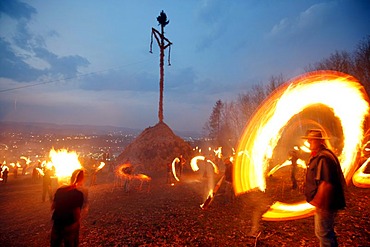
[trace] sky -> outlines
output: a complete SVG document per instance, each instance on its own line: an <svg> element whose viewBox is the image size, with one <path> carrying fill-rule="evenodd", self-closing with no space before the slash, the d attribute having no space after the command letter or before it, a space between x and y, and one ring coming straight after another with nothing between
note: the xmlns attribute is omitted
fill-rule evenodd
<svg viewBox="0 0 370 247"><path fill-rule="evenodd" d="M0 0L0 121L35 122L66 124L106 125L139 129L144 129L158 123L159 83L159 48L155 38L150 52L152 27L160 31L157 18L163 9L170 23L165 28L165 37L172 42L171 50L165 49L164 86L164 120L173 130L201 132L217 100L228 102L235 100L239 94L248 92L253 86L267 84L271 77L282 75L287 81L303 74L308 65L321 61L337 51L353 52L358 44L370 34L370 1L364 0L311 1L281 0L188 0L184 1L164 0L105 0L62 0L31 0ZM169 56L171 65L167 65Z"/></svg>

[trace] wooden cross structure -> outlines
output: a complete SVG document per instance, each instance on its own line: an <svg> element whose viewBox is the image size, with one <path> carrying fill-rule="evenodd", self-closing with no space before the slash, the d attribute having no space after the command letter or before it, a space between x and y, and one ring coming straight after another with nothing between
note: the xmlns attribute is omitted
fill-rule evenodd
<svg viewBox="0 0 370 247"><path fill-rule="evenodd" d="M162 10L160 14L157 18L158 22L161 27L161 32L153 28L152 29L151 36L150 53L152 53L152 51L153 35L156 40L160 49L160 88L159 105L159 109L158 114L159 122L163 122L163 102L164 80L164 49L169 48L168 64L170 67L170 51L172 43L164 36L164 28L169 22L166 15L163 10Z"/></svg>

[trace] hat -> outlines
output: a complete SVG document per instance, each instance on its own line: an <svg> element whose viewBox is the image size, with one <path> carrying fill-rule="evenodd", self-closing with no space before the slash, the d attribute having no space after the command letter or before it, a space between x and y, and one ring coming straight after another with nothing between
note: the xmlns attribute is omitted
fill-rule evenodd
<svg viewBox="0 0 370 247"><path fill-rule="evenodd" d="M328 137L323 137L322 132L320 129L311 129L306 132L306 136L301 137L304 139L318 139L322 140L329 139Z"/></svg>

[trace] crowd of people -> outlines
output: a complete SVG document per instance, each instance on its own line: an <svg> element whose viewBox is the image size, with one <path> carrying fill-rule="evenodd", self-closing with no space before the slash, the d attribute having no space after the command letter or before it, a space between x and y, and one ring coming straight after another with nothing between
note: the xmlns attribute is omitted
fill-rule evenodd
<svg viewBox="0 0 370 247"><path fill-rule="evenodd" d="M328 138L324 136L321 130L314 129L307 132L302 138L307 139L311 153L307 164L307 168L305 172L304 193L307 202L315 207L315 214L314 219L315 233L320 242L320 246L338 246L337 240L334 229L336 216L338 211L344 209L346 205L345 198L345 190L346 184L338 158L325 144ZM86 175L86 170L78 169L71 174L70 184L62 186L58 188L53 188L52 179L54 175L53 170L35 167L32 173L32 180L34 184L42 179L42 193L41 198L44 203L47 199L51 202L53 227L51 231L50 246L61 246L62 242L66 246L78 246L79 242L79 232L82 213L87 210L87 191L83 186ZM229 202L233 202L235 198L233 183L233 161L231 157L223 158L224 173L221 178L224 178L224 194ZM181 179L186 161L184 157L180 156L176 161L174 170L171 162L167 166L167 183L172 183L174 176L173 171ZM295 151L290 151L290 159L292 166L291 174L292 190L297 190L296 172L299 153ZM133 168L130 163L119 168L126 177L123 187L127 193L130 189L130 176L132 176ZM7 166L1 164L0 172L2 183L6 184L8 179L9 170ZM94 173L89 185L92 186L96 184L96 173ZM204 170L205 177L207 177L207 170Z"/></svg>

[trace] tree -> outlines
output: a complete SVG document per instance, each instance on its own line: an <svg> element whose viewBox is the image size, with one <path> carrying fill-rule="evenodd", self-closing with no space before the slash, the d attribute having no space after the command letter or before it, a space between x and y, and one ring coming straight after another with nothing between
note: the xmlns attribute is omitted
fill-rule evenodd
<svg viewBox="0 0 370 247"><path fill-rule="evenodd" d="M345 73L353 76L359 80L363 85L368 94L370 93L370 35L358 44L356 49L354 53L350 53L345 51L336 51L327 58L323 59L322 61L318 62L313 65L309 65L306 69L306 71L323 70L333 70Z"/></svg>
<svg viewBox="0 0 370 247"><path fill-rule="evenodd" d="M217 101L214 106L211 114L205 128L207 132L208 137L213 140L217 140L219 136L221 128L222 123L221 122L221 113L223 106L223 104L221 100L217 100Z"/></svg>
<svg viewBox="0 0 370 247"><path fill-rule="evenodd" d="M333 70L338 71L349 74L353 74L354 64L350 54L348 52L344 51L338 52L340 51L336 51L328 57L319 62L318 62L313 65L309 65L307 69L305 69L309 71L320 70Z"/></svg>
<svg viewBox="0 0 370 247"><path fill-rule="evenodd" d="M364 86L369 96L370 90L370 34L367 38L360 42L356 49L354 53L354 75Z"/></svg>

